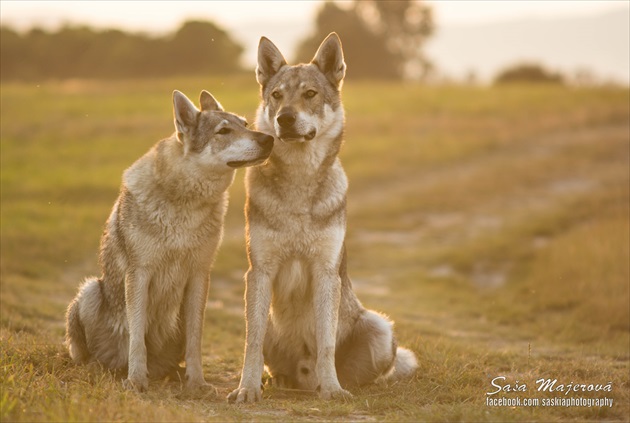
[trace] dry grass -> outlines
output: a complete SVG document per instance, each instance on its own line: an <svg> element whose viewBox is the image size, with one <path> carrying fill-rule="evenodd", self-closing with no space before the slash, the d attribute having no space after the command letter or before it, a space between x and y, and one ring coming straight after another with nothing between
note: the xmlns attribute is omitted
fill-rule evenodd
<svg viewBox="0 0 630 423"><path fill-rule="evenodd" d="M127 81L68 81L37 85L2 85L1 172L1 298L2 388L0 411L2 421L489 421L539 421L628 420L629 412L629 197L630 111L628 90L511 86L497 88L408 86L385 83L347 83L344 88L348 129L342 158L350 180L348 248L350 271L364 305L388 313L397 323L398 341L416 351L421 367L414 379L387 387L371 386L355 391L355 398L345 402L322 402L309 393L267 389L262 404L229 406L224 396L238 384L244 336L242 276L246 268L243 238L243 194L241 174L232 188L224 242L215 266L204 335L204 372L216 389L191 394L183 393L179 380L156 383L143 395L123 391L119 378L96 366L73 366L63 345L63 314L81 279L96 272L97 247L103 224L116 197L122 171L159 139L172 132L170 94L176 88L193 97L203 88L208 89L228 108L252 120L258 97L254 77L232 79ZM529 385L527 396L542 399L548 394L535 392L535 380L541 377L586 384L612 382L613 408L555 407L488 407L485 402L492 378L502 375Z"/></svg>

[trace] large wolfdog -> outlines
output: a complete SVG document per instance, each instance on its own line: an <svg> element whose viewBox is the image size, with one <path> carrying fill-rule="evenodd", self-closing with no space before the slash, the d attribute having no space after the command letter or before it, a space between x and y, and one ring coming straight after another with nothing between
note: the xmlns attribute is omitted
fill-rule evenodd
<svg viewBox="0 0 630 423"><path fill-rule="evenodd" d="M67 341L71 357L80 364L94 359L110 369L128 369L128 377L124 383L126 389L147 390L149 378L160 378L178 368L178 364L185 358L187 389L204 385L201 356L201 338L211 265L221 240L227 203L227 190L234 178L235 168L259 163L268 157L273 145L273 137L246 129L245 119L224 111L210 93L203 91L200 96L201 112L182 93L175 91L173 95L176 134L158 143L124 173L120 195L113 208L101 240L100 261L103 275L99 278L87 278L67 310Z"/></svg>
<svg viewBox="0 0 630 423"><path fill-rule="evenodd" d="M246 232L250 267L246 275L246 323L247 329L244 363L239 387L227 397L230 402L251 402L261 399L261 376L266 363L274 381L281 386L319 391L321 399L349 395L345 388L370 383L380 377L400 378L412 374L417 366L416 358L410 350L397 347L390 322L385 316L364 308L353 292L346 268L345 236L347 179L337 156L342 143L344 120L340 91L346 68L339 38L334 33L325 38L310 64L289 66L275 45L264 37L259 41L257 79L261 87L262 102L258 110L256 129L279 137L267 164L247 170Z"/></svg>

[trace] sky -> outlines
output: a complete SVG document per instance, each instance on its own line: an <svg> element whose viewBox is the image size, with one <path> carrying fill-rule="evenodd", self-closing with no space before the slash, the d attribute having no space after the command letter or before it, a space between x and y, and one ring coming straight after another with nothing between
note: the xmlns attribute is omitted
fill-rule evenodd
<svg viewBox="0 0 630 423"><path fill-rule="evenodd" d="M320 1L113 1L48 1L0 0L0 23L19 29L28 29L34 26L55 29L64 24L86 24L100 28L118 28L130 31L145 32L158 35L174 31L187 19L211 20L227 29L233 36L245 46L244 65L251 66L255 63L257 42L262 34L268 37L290 58L297 43L311 31L313 18L321 5ZM531 18L546 19L564 17L586 16L629 6L628 0L607 1L603 0L557 1L497 0L493 1L449 0L427 1L432 7L438 27L487 24L514 19Z"/></svg>
<svg viewBox="0 0 630 423"><path fill-rule="evenodd" d="M234 27L256 21L285 22L290 20L309 21L321 3L320 1L151 1L61 1L1 0L0 5L0 19L3 24L10 24L20 28L26 28L36 25L53 28L63 23L86 23L101 27L113 27L158 33L171 31L186 19L210 19L222 23L227 27ZM535 17L552 17L593 13L626 4L628 0L587 0L573 1L561 0L531 1L523 0L503 1L439 0L426 2L433 7L438 21L442 24L476 24L526 16Z"/></svg>

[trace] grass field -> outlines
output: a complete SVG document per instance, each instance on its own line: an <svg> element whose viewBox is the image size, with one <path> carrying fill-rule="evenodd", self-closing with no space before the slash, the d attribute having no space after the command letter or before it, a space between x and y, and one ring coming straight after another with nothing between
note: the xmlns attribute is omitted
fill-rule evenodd
<svg viewBox="0 0 630 423"><path fill-rule="evenodd" d="M254 405L228 406L224 396L238 385L244 339L243 298L245 269L242 170L232 188L225 237L213 271L203 343L205 377L216 389L189 395L178 380L152 384L146 395L123 391L120 378L96 366L73 366L63 344L65 310L83 277L97 273L98 238L117 194L122 171L160 139L172 133L171 91L176 88L195 98L201 89L208 89L229 109L253 120L258 97L254 76L227 79L179 79L113 82L69 81L37 85L3 84L1 95L1 421L17 421L624 421L630 418L629 214L630 210L630 94L627 88L576 89L546 86L448 87L349 82L343 87L348 129L341 157L350 180L348 243L350 273L357 293L366 306L389 314L396 322L399 343L415 350L421 366L414 379L389 386L369 386L356 391L353 400L325 402L308 393L266 389L263 402ZM558 380L558 384L610 384L611 392L539 392L535 381L541 378ZM557 398L612 398L613 407L543 406L542 400ZM491 396L493 379L502 375L510 385L526 384L527 392L504 392ZM488 406L487 398L514 398L539 400L539 406Z"/></svg>

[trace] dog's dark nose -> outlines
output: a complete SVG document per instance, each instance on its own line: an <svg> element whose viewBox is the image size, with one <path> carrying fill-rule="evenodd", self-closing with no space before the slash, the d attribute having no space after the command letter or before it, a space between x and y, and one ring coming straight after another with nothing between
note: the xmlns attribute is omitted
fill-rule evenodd
<svg viewBox="0 0 630 423"><path fill-rule="evenodd" d="M294 124L296 120L296 116L294 112L292 111L284 111L277 116L277 121L279 125L283 128L288 128L294 125Z"/></svg>
<svg viewBox="0 0 630 423"><path fill-rule="evenodd" d="M269 148L273 146L274 139L273 137L269 135L265 135L264 137L258 139L257 141L260 146L266 149L267 148Z"/></svg>

